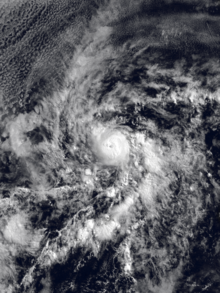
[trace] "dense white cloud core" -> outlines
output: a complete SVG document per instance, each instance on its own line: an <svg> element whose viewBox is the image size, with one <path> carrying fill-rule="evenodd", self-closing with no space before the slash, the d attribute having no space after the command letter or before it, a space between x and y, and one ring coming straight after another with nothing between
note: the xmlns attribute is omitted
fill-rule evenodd
<svg viewBox="0 0 220 293"><path fill-rule="evenodd" d="M105 130L101 135L97 137L97 154L105 164L110 165L117 165L126 161L128 157L129 151L129 146L128 142L126 138L121 132L117 131L109 130Z"/></svg>

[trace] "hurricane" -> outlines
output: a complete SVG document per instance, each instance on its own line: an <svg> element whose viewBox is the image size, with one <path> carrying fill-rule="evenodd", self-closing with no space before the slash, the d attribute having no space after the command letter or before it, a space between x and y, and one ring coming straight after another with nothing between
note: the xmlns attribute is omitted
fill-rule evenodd
<svg viewBox="0 0 220 293"><path fill-rule="evenodd" d="M220 3L214 0L6 0L0 0L0 9L0 293L220 293L220 85Z"/></svg>

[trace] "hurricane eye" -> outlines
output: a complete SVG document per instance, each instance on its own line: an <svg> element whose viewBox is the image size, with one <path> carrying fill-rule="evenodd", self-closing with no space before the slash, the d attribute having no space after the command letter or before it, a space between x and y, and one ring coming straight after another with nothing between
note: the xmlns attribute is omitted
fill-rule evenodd
<svg viewBox="0 0 220 293"><path fill-rule="evenodd" d="M38 127L33 130L26 133L27 137L30 139L33 144L38 144L44 141L44 138L39 127Z"/></svg>
<svg viewBox="0 0 220 293"><path fill-rule="evenodd" d="M129 149L128 142L126 138L122 133L115 131L112 132L105 132L99 137L98 142L98 147L97 152L98 150L98 155L106 164L110 165L114 165L125 161L128 155Z"/></svg>
<svg viewBox="0 0 220 293"><path fill-rule="evenodd" d="M111 136L106 140L103 142L102 149L104 153L108 156L113 159L119 156L121 153L122 146L120 140L116 137L114 135L112 136Z"/></svg>

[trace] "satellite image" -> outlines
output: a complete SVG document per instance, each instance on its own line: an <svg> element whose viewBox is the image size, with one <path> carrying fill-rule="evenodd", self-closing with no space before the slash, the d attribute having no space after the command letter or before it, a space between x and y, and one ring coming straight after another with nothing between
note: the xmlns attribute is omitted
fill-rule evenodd
<svg viewBox="0 0 220 293"><path fill-rule="evenodd" d="M0 0L0 251L0 293L220 293L220 2L215 0Z"/></svg>

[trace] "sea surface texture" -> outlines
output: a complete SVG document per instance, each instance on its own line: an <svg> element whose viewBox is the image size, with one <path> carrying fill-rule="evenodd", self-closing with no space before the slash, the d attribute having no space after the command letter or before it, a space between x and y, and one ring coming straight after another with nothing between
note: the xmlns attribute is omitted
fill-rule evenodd
<svg viewBox="0 0 220 293"><path fill-rule="evenodd" d="M220 293L220 2L212 0L8 0L0 0L0 293Z"/></svg>

